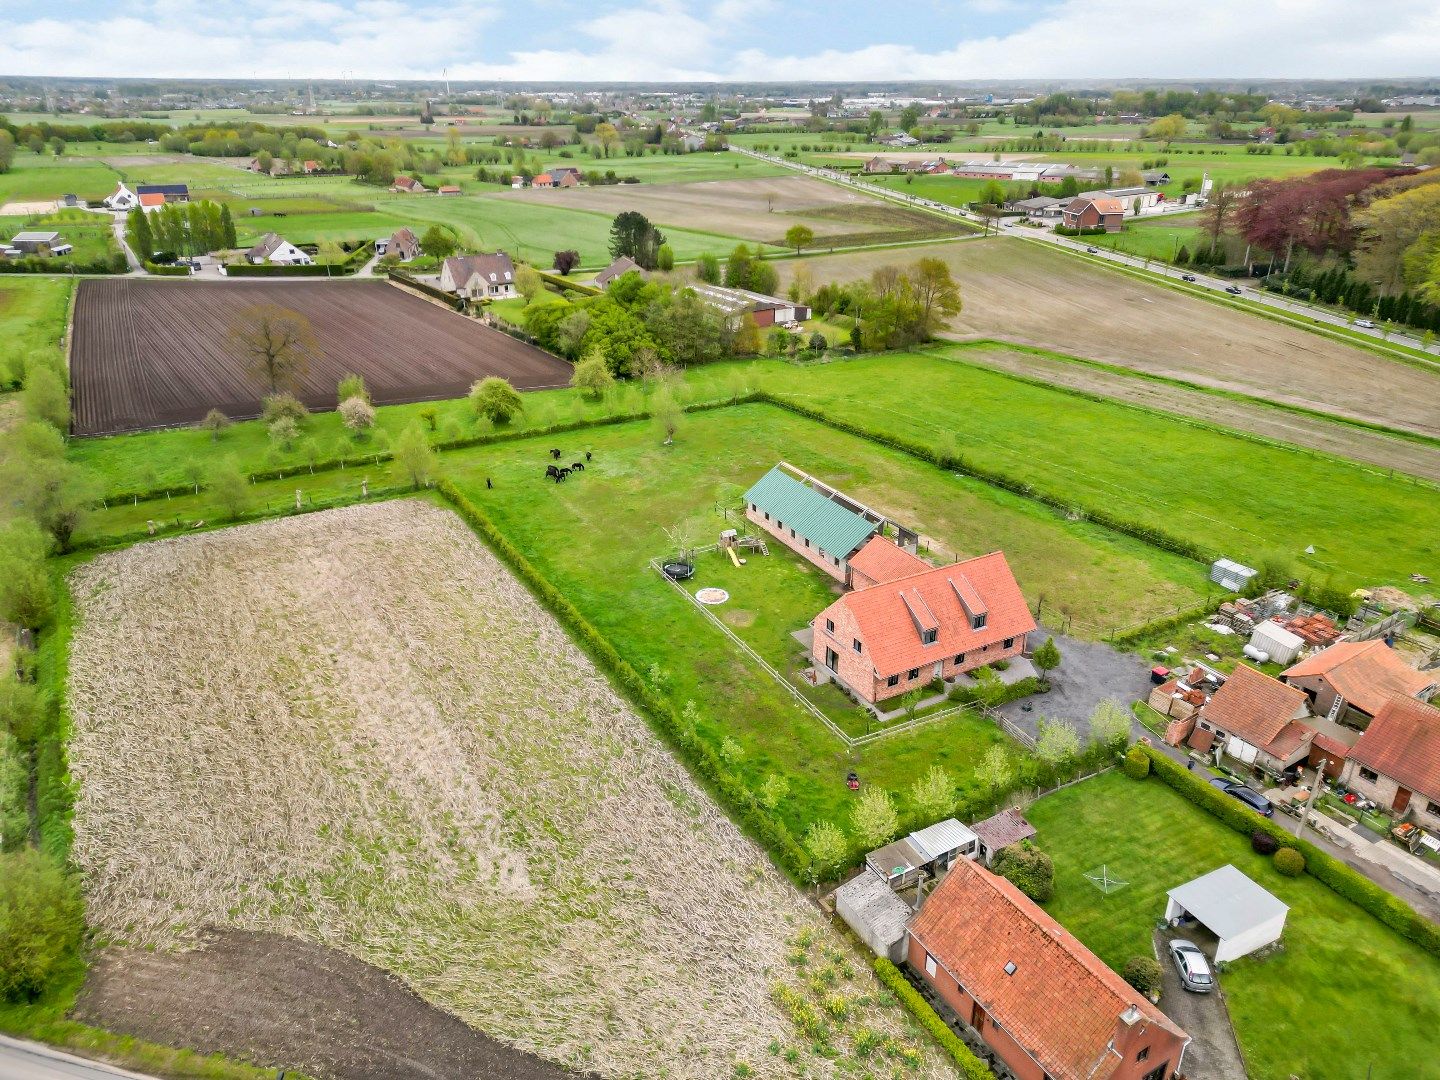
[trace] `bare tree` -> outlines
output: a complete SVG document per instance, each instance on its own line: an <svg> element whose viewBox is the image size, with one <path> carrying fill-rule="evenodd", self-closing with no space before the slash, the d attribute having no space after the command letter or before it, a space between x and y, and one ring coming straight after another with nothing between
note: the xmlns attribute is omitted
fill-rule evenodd
<svg viewBox="0 0 1440 1080"><path fill-rule="evenodd" d="M309 320L298 312L273 304L260 304L240 309L230 327L229 337L232 344L244 357L253 373L267 384L271 394L277 393L283 388L295 388L311 361L318 356L318 346Z"/></svg>

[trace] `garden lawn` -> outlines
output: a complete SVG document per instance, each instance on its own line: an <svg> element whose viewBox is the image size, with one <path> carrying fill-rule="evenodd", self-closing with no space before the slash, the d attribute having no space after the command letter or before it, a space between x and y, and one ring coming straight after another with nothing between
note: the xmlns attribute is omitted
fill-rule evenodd
<svg viewBox="0 0 1440 1080"><path fill-rule="evenodd" d="M1154 217L1126 217L1124 231L1087 238L1089 243L1141 258L1167 262L1171 262L1182 247L1192 255L1202 249L1208 251L1210 238L1200 230L1197 215L1187 213Z"/></svg>
<svg viewBox="0 0 1440 1080"><path fill-rule="evenodd" d="M1407 942L1359 908L1308 876L1289 880L1275 872L1269 858L1255 854L1245 839L1153 778L1139 783L1116 771L1042 798L1025 812L1038 831L1037 843L1054 858L1056 895L1046 909L1117 971L1132 955L1151 955L1151 931L1164 912L1166 891L1229 862L1290 906L1281 950L1265 957L1246 957L1228 966L1220 978L1252 1080L1336 1080L1440 1077L1440 1059L1434 1054L1434 1032L1440 1028L1440 959ZM1104 864L1111 876L1130 883L1105 897L1082 875Z"/></svg>
<svg viewBox="0 0 1440 1080"><path fill-rule="evenodd" d="M17 384L30 363L40 361L59 367L63 362L62 340L64 336L69 303L73 282L68 278L16 274L0 276L0 340L5 341L5 348L0 356L0 388L9 388Z"/></svg>
<svg viewBox="0 0 1440 1080"><path fill-rule="evenodd" d="M58 157L48 154L38 155L17 147L10 171L0 175L0 205L13 201L28 202L53 201L68 193L78 194L81 198L99 200L115 190L117 173L108 166L94 159Z"/></svg>

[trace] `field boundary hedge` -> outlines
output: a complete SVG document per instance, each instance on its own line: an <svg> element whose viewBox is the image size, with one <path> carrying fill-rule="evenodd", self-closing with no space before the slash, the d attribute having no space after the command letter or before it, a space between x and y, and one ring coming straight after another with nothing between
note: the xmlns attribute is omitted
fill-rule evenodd
<svg viewBox="0 0 1440 1080"><path fill-rule="evenodd" d="M873 968L881 982L894 993L904 1007L927 1033L931 1035L952 1060L965 1080L995 1080L995 1074L944 1021L930 1004L914 987L895 964L882 955L874 959Z"/></svg>
<svg viewBox="0 0 1440 1080"><path fill-rule="evenodd" d="M447 477L438 481L435 488L502 561L515 573L541 603L562 625L600 668L608 673L619 690L650 723L664 741L676 749L698 779L752 838L762 846L797 885L808 880L812 862L786 826L771 815L719 755L679 718L673 707L651 688L628 661L496 526L492 520L460 491Z"/></svg>
<svg viewBox="0 0 1440 1080"><path fill-rule="evenodd" d="M344 261L336 264L326 264L280 265L239 263L227 265L224 272L227 277L293 277L348 276L353 275L361 269L373 254L373 242L367 242L348 256Z"/></svg>
<svg viewBox="0 0 1440 1080"><path fill-rule="evenodd" d="M1307 873L1342 897L1352 902L1404 938L1433 955L1440 956L1440 927L1422 916L1403 900L1382 888L1311 842L1287 832L1273 821L1256 814L1238 801L1208 784L1152 746L1140 744L1151 762L1151 773L1186 800L1211 813L1236 832L1246 836L1258 829L1275 838L1281 845L1296 848L1304 855Z"/></svg>
<svg viewBox="0 0 1440 1080"><path fill-rule="evenodd" d="M393 268L387 271L387 279L398 287L420 293L427 297L437 300L456 311L463 313L465 306L464 300L426 283L400 270Z"/></svg>
<svg viewBox="0 0 1440 1080"><path fill-rule="evenodd" d="M604 292L602 288L586 282L580 282L564 276L537 269L537 273L543 282L564 290L573 290L589 296L597 296Z"/></svg>

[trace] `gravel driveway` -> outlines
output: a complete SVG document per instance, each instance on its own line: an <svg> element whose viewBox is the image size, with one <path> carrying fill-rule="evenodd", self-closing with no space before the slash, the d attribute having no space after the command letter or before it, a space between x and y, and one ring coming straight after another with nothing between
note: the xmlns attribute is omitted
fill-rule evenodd
<svg viewBox="0 0 1440 1080"><path fill-rule="evenodd" d="M1167 935L1157 931L1155 942L1162 969L1162 991L1160 1009L1191 1036L1192 1041L1185 1054L1183 1071L1186 1076L1214 1080L1248 1080L1244 1063L1231 1026L1223 993L1197 994L1182 989L1177 971L1166 950Z"/></svg>
<svg viewBox="0 0 1440 1080"><path fill-rule="evenodd" d="M1040 717L1068 720L1075 724L1082 738L1088 738L1090 715L1101 700L1112 699L1127 709L1130 702L1148 696L1150 664L1136 654L1121 652L1102 642L1085 641L1057 634L1042 626L1033 642L1038 646L1044 633L1053 637L1061 653L1062 665L1051 674L1052 687L1049 693L1005 705L999 710L1027 732L1036 734ZM1032 707L1028 712L1022 708L1026 703Z"/></svg>

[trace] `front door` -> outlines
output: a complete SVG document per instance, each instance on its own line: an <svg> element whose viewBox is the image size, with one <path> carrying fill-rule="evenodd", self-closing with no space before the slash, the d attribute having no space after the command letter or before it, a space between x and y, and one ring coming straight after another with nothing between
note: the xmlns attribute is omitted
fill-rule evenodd
<svg viewBox="0 0 1440 1080"><path fill-rule="evenodd" d="M838 656L834 649L827 647L825 654L825 666L833 672L837 671L838 665Z"/></svg>
<svg viewBox="0 0 1440 1080"><path fill-rule="evenodd" d="M1398 788L1392 805L1392 810L1397 814L1403 814L1407 808L1411 797L1411 792L1403 787Z"/></svg>

